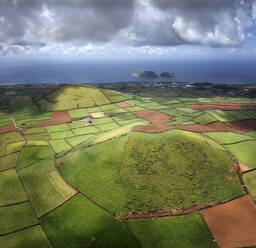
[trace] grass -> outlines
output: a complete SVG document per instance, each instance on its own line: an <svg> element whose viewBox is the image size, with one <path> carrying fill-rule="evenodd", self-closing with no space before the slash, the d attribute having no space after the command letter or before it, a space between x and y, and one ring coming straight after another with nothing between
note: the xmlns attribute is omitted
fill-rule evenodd
<svg viewBox="0 0 256 248"><path fill-rule="evenodd" d="M100 118L98 119L93 119L92 121L94 125L99 125L104 124L111 123L114 121L110 118Z"/></svg>
<svg viewBox="0 0 256 248"><path fill-rule="evenodd" d="M192 205L196 202L224 201L238 195L243 194L235 173L228 170L232 162L231 156L215 143L208 141L199 135L188 132L178 131L173 130L160 134L153 134L133 133L127 136L111 140L86 149L82 148L67 155L64 160L64 165L59 169L64 178L72 185L114 213L132 211L153 210L157 208L169 209L175 206L183 207ZM235 185L225 178L225 174L237 179Z"/></svg>
<svg viewBox="0 0 256 248"><path fill-rule="evenodd" d="M85 126L85 122L83 121L75 121L73 122L68 124L68 125L70 129L74 129L78 128L83 127Z"/></svg>
<svg viewBox="0 0 256 248"><path fill-rule="evenodd" d="M256 131L249 131L251 132L246 132L244 135L254 138L256 138Z"/></svg>
<svg viewBox="0 0 256 248"><path fill-rule="evenodd" d="M74 137L74 135L72 131L62 131L64 132L59 132L51 133L49 134L51 139L64 139L72 137Z"/></svg>
<svg viewBox="0 0 256 248"><path fill-rule="evenodd" d="M118 102L123 101L129 99L133 98L132 97L131 95L122 93L114 90L101 90L102 93L112 102Z"/></svg>
<svg viewBox="0 0 256 248"><path fill-rule="evenodd" d="M24 141L24 139L19 132L8 132L10 133L0 134L0 144L6 144L15 142Z"/></svg>
<svg viewBox="0 0 256 248"><path fill-rule="evenodd" d="M228 145L225 145L225 147L229 150L237 157L240 162L246 165L251 168L256 168L256 141L247 141L236 144Z"/></svg>
<svg viewBox="0 0 256 248"><path fill-rule="evenodd" d="M59 153L61 153L67 151L72 148L64 139L60 139L58 140L50 140L49 142L51 145L54 151L54 152Z"/></svg>
<svg viewBox="0 0 256 248"><path fill-rule="evenodd" d="M256 199L256 171L253 171L243 174L243 178L246 186L248 189L250 194L255 201Z"/></svg>
<svg viewBox="0 0 256 248"><path fill-rule="evenodd" d="M37 216L41 216L45 214L58 206L67 200L77 192L67 184L61 177L57 171L52 160L44 160L33 165L18 172L21 178L28 195L30 201L36 211Z"/></svg>
<svg viewBox="0 0 256 248"><path fill-rule="evenodd" d="M40 106L44 110L50 111L67 110L77 109L81 108L94 107L96 103L97 105L101 105L109 103L109 101L101 92L101 91L95 88L89 87L85 87L87 86L82 87L67 85L56 91L52 93L45 98L39 101Z"/></svg>
<svg viewBox="0 0 256 248"><path fill-rule="evenodd" d="M238 120L236 116L231 114L231 111L214 110L206 110L207 113L209 113L218 120L222 122L230 122Z"/></svg>
<svg viewBox="0 0 256 248"><path fill-rule="evenodd" d="M69 110L70 118L73 119L85 117L89 116L88 111L87 109L76 109L72 110Z"/></svg>
<svg viewBox="0 0 256 248"><path fill-rule="evenodd" d="M46 140L27 140L25 146L49 146L49 142Z"/></svg>
<svg viewBox="0 0 256 248"><path fill-rule="evenodd" d="M49 133L54 132L68 131L70 130L68 125L66 124L59 124L61 125L49 126L48 125L47 130Z"/></svg>
<svg viewBox="0 0 256 248"><path fill-rule="evenodd" d="M20 202L27 200L27 198L22 186L22 185L17 175L15 170L6 170L8 171L1 172L0 175L0 206L3 206Z"/></svg>
<svg viewBox="0 0 256 248"><path fill-rule="evenodd" d="M131 113L122 113L124 114L120 114L112 118L121 125L134 121L138 120L142 120L138 118Z"/></svg>
<svg viewBox="0 0 256 248"><path fill-rule="evenodd" d="M208 133L203 133L206 135L212 139L213 139L220 144L227 144L239 142L248 140L253 139L252 137L248 137L248 136L231 132L206 132Z"/></svg>
<svg viewBox="0 0 256 248"><path fill-rule="evenodd" d="M167 109L159 111L166 114L167 114L174 117L178 117L183 115L186 114L186 113L178 109L173 108L171 109Z"/></svg>
<svg viewBox="0 0 256 248"><path fill-rule="evenodd" d="M108 247L133 248L138 247L133 237L132 237L125 224L117 220L111 215L88 200L79 194L74 197L63 205L52 212L41 218L42 224L45 231L52 244L56 247L61 248L72 248L93 247L102 248Z"/></svg>
<svg viewBox="0 0 256 248"><path fill-rule="evenodd" d="M24 146L25 142L22 141L22 142L11 143L3 146L2 144L0 147L0 157L14 153L21 151L22 147Z"/></svg>
<svg viewBox="0 0 256 248"><path fill-rule="evenodd" d="M8 169L15 168L19 153L15 153L8 155L0 158L0 171L6 170Z"/></svg>
<svg viewBox="0 0 256 248"><path fill-rule="evenodd" d="M40 113L36 112L34 113L27 114L25 115L21 115L15 114L15 120L18 127L34 127L37 121L42 120L50 120L51 118L51 114L50 112Z"/></svg>
<svg viewBox="0 0 256 248"><path fill-rule="evenodd" d="M30 205L28 202L23 202L25 203L22 203L5 207L1 207L0 210L0 234L7 234L11 232L19 230L23 228L31 226L37 224L38 222Z"/></svg>
<svg viewBox="0 0 256 248"><path fill-rule="evenodd" d="M41 227L39 226L35 226L30 228L17 232L4 236L0 236L0 244L5 248L33 248L37 247L44 248L52 248L52 247L49 242Z"/></svg>
<svg viewBox="0 0 256 248"><path fill-rule="evenodd" d="M80 144L85 141L94 136L95 135L89 134L85 135L77 136L70 138L66 139L67 142L73 147L74 147Z"/></svg>
<svg viewBox="0 0 256 248"><path fill-rule="evenodd" d="M218 121L219 119L215 116L214 116L208 112L204 112L203 114L195 118L194 119L193 121L197 123L203 124L207 124Z"/></svg>
<svg viewBox="0 0 256 248"><path fill-rule="evenodd" d="M144 220L128 222L129 227L139 242L142 248L171 248L169 247L182 248L186 247L193 248L209 248L213 247L218 248L217 243L213 241L213 238L199 213L195 213L189 215L180 217L172 218L165 218L148 220Z"/></svg>
<svg viewBox="0 0 256 248"><path fill-rule="evenodd" d="M37 134L30 134L26 135L26 138L29 140L35 141L40 140L44 140L46 141L50 139L50 135L49 137L48 133L39 133Z"/></svg>
<svg viewBox="0 0 256 248"><path fill-rule="evenodd" d="M119 128L119 124L118 126L117 124L113 122L114 123L108 123L100 125L97 125L97 128L101 131L105 131L112 130L118 128Z"/></svg>
<svg viewBox="0 0 256 248"><path fill-rule="evenodd" d="M77 128L79 129L74 129L73 132L75 135L82 135L96 133L100 131L94 126L86 126L88 127Z"/></svg>
<svg viewBox="0 0 256 248"><path fill-rule="evenodd" d="M187 116L180 116L176 117L172 120L174 121L169 122L168 125L178 125L182 124L187 123L193 120L193 117Z"/></svg>
<svg viewBox="0 0 256 248"><path fill-rule="evenodd" d="M37 127L35 128L31 128L23 130L24 134L28 135L31 134L46 133L47 131L46 127Z"/></svg>
<svg viewBox="0 0 256 248"><path fill-rule="evenodd" d="M40 161L45 159L54 158L54 153L50 146L49 145L47 146L25 146L20 153L19 156L17 163L17 169L22 169Z"/></svg>

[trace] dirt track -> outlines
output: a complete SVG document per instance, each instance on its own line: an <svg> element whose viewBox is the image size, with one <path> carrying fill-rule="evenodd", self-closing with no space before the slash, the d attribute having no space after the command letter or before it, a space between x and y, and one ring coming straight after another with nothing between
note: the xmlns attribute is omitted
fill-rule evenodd
<svg viewBox="0 0 256 248"><path fill-rule="evenodd" d="M210 110L214 109L225 110L234 110L241 109L245 107L256 107L256 103L231 103L213 102L208 102L210 103L194 104L188 106L191 108L197 110Z"/></svg>
<svg viewBox="0 0 256 248"><path fill-rule="evenodd" d="M256 206L250 196L247 195L224 204L221 204L217 206L202 210L201 212L205 221L209 228L211 232L217 241L220 248L247 247L256 246Z"/></svg>
<svg viewBox="0 0 256 248"><path fill-rule="evenodd" d="M38 127L42 126L55 125L69 122L71 121L70 119L69 112L67 111L59 111L57 112L52 112L51 115L51 120L42 120L37 122L35 126Z"/></svg>
<svg viewBox="0 0 256 248"><path fill-rule="evenodd" d="M0 134L3 133L5 133L15 131L17 130L13 124L11 125L9 125L0 127Z"/></svg>
<svg viewBox="0 0 256 248"><path fill-rule="evenodd" d="M152 123L159 123L157 124L167 123L171 121L172 119L172 117L168 115L157 111L149 110L140 110L142 111L138 111L132 112L132 113L139 118L146 120Z"/></svg>
<svg viewBox="0 0 256 248"><path fill-rule="evenodd" d="M119 103L115 103L115 105L121 108L127 108L132 106L125 102L117 102Z"/></svg>

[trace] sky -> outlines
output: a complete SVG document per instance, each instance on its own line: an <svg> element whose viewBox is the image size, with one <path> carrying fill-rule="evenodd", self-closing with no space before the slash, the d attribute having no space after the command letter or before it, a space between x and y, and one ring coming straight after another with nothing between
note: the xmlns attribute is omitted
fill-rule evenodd
<svg viewBox="0 0 256 248"><path fill-rule="evenodd" d="M205 58L240 58L251 59L256 58L256 0L71 0L0 0L0 58L23 58L27 57L40 58L70 58L74 57L85 58Z"/></svg>

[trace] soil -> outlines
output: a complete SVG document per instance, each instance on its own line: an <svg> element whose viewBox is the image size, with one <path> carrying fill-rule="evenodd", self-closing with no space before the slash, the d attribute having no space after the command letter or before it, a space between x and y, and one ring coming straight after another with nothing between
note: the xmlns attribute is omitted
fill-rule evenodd
<svg viewBox="0 0 256 248"><path fill-rule="evenodd" d="M247 247L256 246L256 206L250 195L244 196L220 205L202 210L201 209L201 213L204 219L210 230L217 242L220 248Z"/></svg>
<svg viewBox="0 0 256 248"><path fill-rule="evenodd" d="M172 117L168 115L157 111L149 110L140 110L142 111L138 111L132 112L132 113L139 118L146 120L152 123L156 123L160 124L167 123L172 121Z"/></svg>
<svg viewBox="0 0 256 248"><path fill-rule="evenodd" d="M127 108L132 106L125 102L117 102L119 103L115 103L115 105L121 108Z"/></svg>
<svg viewBox="0 0 256 248"><path fill-rule="evenodd" d="M214 122L206 125L200 124L190 124L178 125L168 126L157 124L140 125L138 126L133 127L132 131L153 132L159 132L168 130L173 129L179 129L184 130L201 133L202 132L234 132L240 134L242 134L246 132L256 130L256 119L251 119L253 120L247 120L231 122Z"/></svg>
<svg viewBox="0 0 256 248"><path fill-rule="evenodd" d="M68 111L58 111L56 112L52 112L51 115L51 120L42 120L37 122L35 126L37 127L44 126L54 125L66 123L71 121Z"/></svg>
<svg viewBox="0 0 256 248"><path fill-rule="evenodd" d="M226 110L237 110L241 109L245 107L256 107L256 103L231 103L213 102L208 102L210 103L195 104L189 105L190 108L198 110L209 110L213 109Z"/></svg>
<svg viewBox="0 0 256 248"><path fill-rule="evenodd" d="M2 126L0 128L0 134L3 133L5 133L15 131L17 130L13 124L12 125Z"/></svg>

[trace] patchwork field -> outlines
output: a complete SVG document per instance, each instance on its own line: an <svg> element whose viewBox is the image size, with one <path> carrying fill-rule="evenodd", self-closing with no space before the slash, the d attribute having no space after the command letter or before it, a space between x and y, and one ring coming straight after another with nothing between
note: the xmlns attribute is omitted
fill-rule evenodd
<svg viewBox="0 0 256 248"><path fill-rule="evenodd" d="M86 247L119 248L165 248L256 247L256 156L256 106L255 97L246 94L251 91L247 87L243 94L230 96L225 90L216 91L210 87L202 89L195 84L194 87L176 86L171 83L133 83L98 84L94 86L78 83L37 85L36 90L30 85L12 85L12 94L5 95L5 104L0 106L0 248L82 248ZM4 93L7 86L0 86Z"/></svg>

